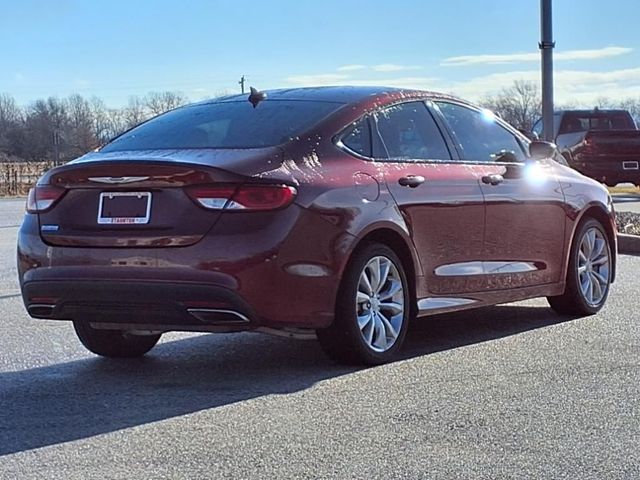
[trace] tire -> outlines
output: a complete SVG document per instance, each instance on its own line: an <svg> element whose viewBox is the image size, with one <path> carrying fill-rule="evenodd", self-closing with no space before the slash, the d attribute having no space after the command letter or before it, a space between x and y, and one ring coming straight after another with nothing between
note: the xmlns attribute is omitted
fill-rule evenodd
<svg viewBox="0 0 640 480"><path fill-rule="evenodd" d="M340 287L336 304L336 318L329 328L316 330L321 347L328 355L339 363L354 364L379 365L393 360L401 349L413 311L408 281L401 262L393 250L383 244L371 243L358 250L351 259L345 271ZM384 280L375 285L375 270L381 274L388 273ZM369 280L370 290L362 276ZM359 313L362 329L359 324Z"/></svg>
<svg viewBox="0 0 640 480"><path fill-rule="evenodd" d="M89 322L81 321L74 321L73 324L77 335L82 344L90 351L101 356L115 358L130 358L142 356L154 347L161 337L161 334L151 335L133 335L121 330L105 330L95 329L90 326Z"/></svg>
<svg viewBox="0 0 640 480"><path fill-rule="evenodd" d="M595 314L602 308L608 296L611 282L612 253L608 237L601 223L592 218L585 220L578 226L571 249L564 294L547 298L552 309L561 315L586 316Z"/></svg>

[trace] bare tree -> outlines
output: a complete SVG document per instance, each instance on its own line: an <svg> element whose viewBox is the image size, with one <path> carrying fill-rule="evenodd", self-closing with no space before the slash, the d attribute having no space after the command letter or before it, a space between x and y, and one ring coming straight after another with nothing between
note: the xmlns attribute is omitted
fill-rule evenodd
<svg viewBox="0 0 640 480"><path fill-rule="evenodd" d="M617 103L617 107L621 109L629 111L638 126L640 126L640 98L628 98Z"/></svg>
<svg viewBox="0 0 640 480"><path fill-rule="evenodd" d="M46 100L37 100L27 109L25 118L24 135L28 141L25 142L23 154L30 160L41 160L64 159L63 153L66 146L65 132L68 126L67 112L65 103L53 96Z"/></svg>
<svg viewBox="0 0 640 480"><path fill-rule="evenodd" d="M67 114L67 129L65 133L69 149L68 154L73 157L79 156L90 150L95 149L98 145L98 141L95 134L94 121L92 107L89 101L77 94L73 94L66 100Z"/></svg>
<svg viewBox="0 0 640 480"><path fill-rule="evenodd" d="M515 127L526 131L530 131L534 123L541 115L541 97L539 89L535 83L522 80L514 81L511 87L505 88L496 95L487 97L481 102L483 106L497 113L506 121Z"/></svg>
<svg viewBox="0 0 640 480"><path fill-rule="evenodd" d="M152 115L158 115L165 112L186 104L188 101L186 97L180 92L166 91L164 92L150 92L145 98L145 104Z"/></svg>
<svg viewBox="0 0 640 480"><path fill-rule="evenodd" d="M13 153L11 144L12 140L23 119L21 110L16 103L14 98L7 94L0 94L0 150L9 153Z"/></svg>
<svg viewBox="0 0 640 480"><path fill-rule="evenodd" d="M178 92L153 92L144 97L132 96L124 108L108 108L100 98L94 97L87 99L76 93L63 100L53 97L37 100L24 109L18 106L14 98L7 94L0 94L0 154L2 159L11 158L21 161L66 161L81 155L105 143L122 132L139 124L151 116L182 105L187 102L186 96Z"/></svg>
<svg viewBox="0 0 640 480"><path fill-rule="evenodd" d="M107 107L106 106L102 99L94 96L89 100L91 112L92 126L93 133L99 145L106 143L111 136L110 121Z"/></svg>
<svg viewBox="0 0 640 480"><path fill-rule="evenodd" d="M13 97L7 94L3 93L0 96L0 128L6 125L18 123L22 118L22 114L21 110L18 106Z"/></svg>
<svg viewBox="0 0 640 480"><path fill-rule="evenodd" d="M125 109L109 109L99 97L93 97L89 100L91 111L92 125L92 129L97 145L102 145L106 143L111 139L127 129L125 118Z"/></svg>
<svg viewBox="0 0 640 480"><path fill-rule="evenodd" d="M125 128L130 128L139 124L148 118L145 107L145 101L137 96L130 96L128 102L127 107L125 107L124 112L124 118Z"/></svg>

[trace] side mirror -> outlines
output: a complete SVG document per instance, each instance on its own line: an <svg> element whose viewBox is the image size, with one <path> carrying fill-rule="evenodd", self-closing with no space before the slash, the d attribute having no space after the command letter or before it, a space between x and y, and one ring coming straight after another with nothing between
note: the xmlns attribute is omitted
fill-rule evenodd
<svg viewBox="0 0 640 480"><path fill-rule="evenodd" d="M556 145L550 142L542 141L532 141L529 146L529 150L530 158L536 160L540 160L550 158L554 158L556 151Z"/></svg>

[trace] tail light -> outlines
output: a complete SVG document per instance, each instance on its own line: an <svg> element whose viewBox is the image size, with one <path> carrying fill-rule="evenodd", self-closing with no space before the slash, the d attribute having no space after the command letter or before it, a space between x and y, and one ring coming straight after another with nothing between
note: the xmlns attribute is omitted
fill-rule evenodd
<svg viewBox="0 0 640 480"><path fill-rule="evenodd" d="M202 207L213 210L220 210L255 211L280 209L291 204L297 192L295 188L287 185L245 185L241 186L227 185L219 186L215 185L209 186L204 185L190 187L186 190L189 197Z"/></svg>
<svg viewBox="0 0 640 480"><path fill-rule="evenodd" d="M585 154L586 153L590 153L594 151L595 143L594 139L588 136L584 138L583 144Z"/></svg>
<svg viewBox="0 0 640 480"><path fill-rule="evenodd" d="M28 213L40 213L50 209L61 199L65 192L65 189L58 187L47 185L37 186L29 190L26 209Z"/></svg>

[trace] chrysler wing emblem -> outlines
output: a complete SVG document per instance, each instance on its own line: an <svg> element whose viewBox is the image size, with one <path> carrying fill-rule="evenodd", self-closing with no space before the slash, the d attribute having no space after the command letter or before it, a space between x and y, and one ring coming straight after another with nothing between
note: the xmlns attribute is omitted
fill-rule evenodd
<svg viewBox="0 0 640 480"><path fill-rule="evenodd" d="M126 177L89 177L88 180L93 182L109 184L125 184L138 182L150 179L148 176L128 176Z"/></svg>

